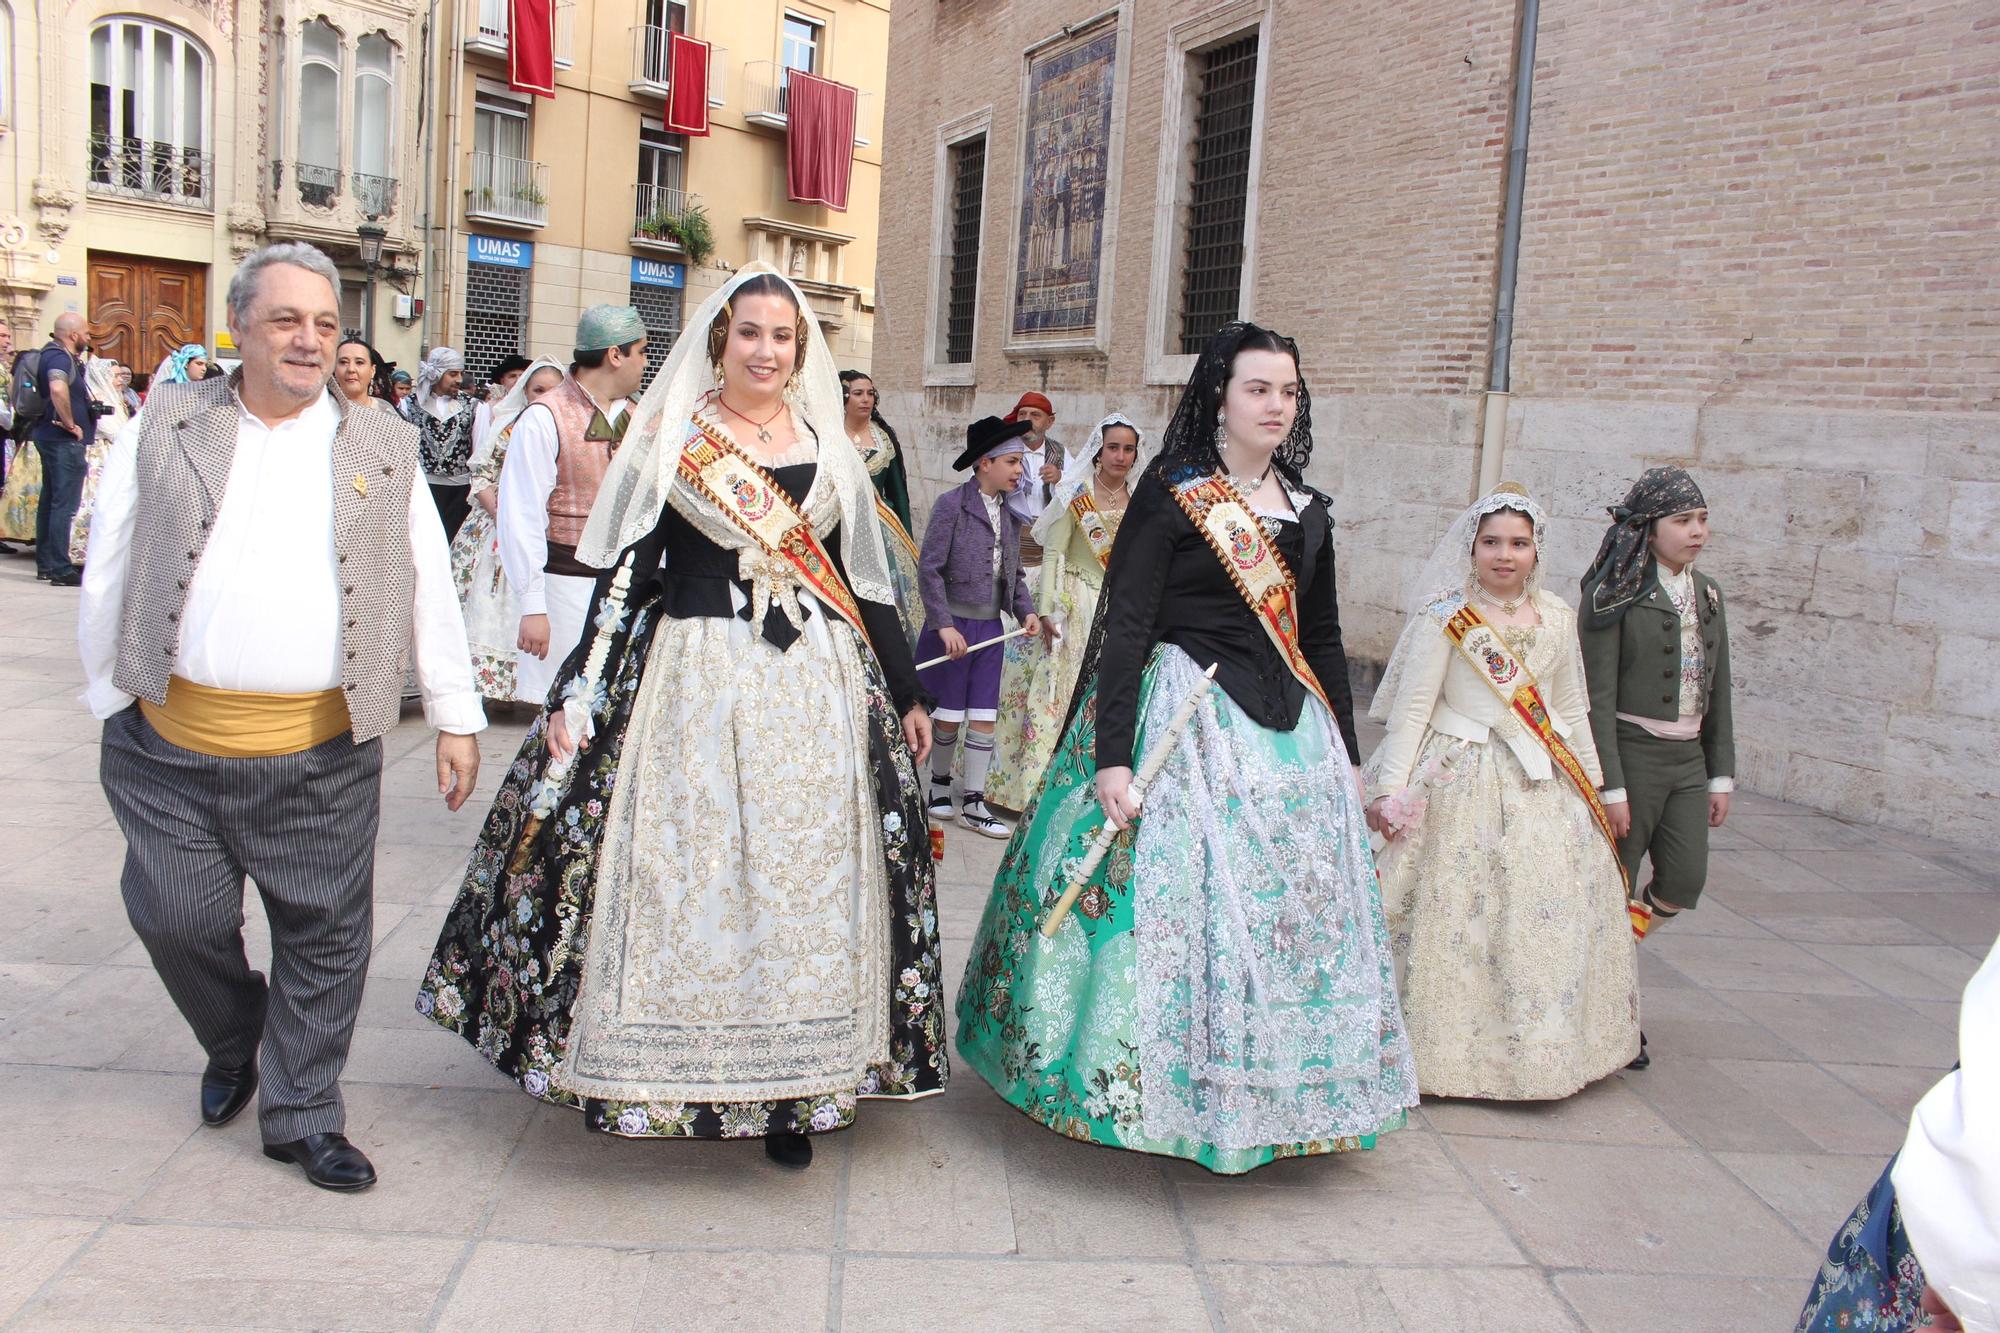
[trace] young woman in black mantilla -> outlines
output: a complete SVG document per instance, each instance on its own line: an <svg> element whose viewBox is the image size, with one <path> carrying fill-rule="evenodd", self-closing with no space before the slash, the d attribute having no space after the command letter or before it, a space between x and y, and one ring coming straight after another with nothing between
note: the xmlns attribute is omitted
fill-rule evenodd
<svg viewBox="0 0 2000 1333"><path fill-rule="evenodd" d="M1113 551L1075 698L1053 759L1008 846L958 996L960 1054L1010 1103L1055 1131L1085 1141L1185 1158L1219 1173L1243 1173L1278 1158L1369 1147L1418 1101L1357 780L1351 696L1339 631L1329 505L1301 479L1312 446L1309 404L1294 342L1251 324L1230 324L1209 340L1166 433L1162 451L1135 487ZM1050 938L1040 930L1104 818L1124 831ZM1217 682L1175 744L1171 720L1213 662ZM1133 801L1134 764L1160 746L1169 748L1140 811Z"/></svg>
<svg viewBox="0 0 2000 1333"><path fill-rule="evenodd" d="M611 575L601 581L584 642L562 673L564 706L535 723L499 794L419 994L418 1009L463 1035L534 1097L583 1110L588 1128L631 1137L765 1137L772 1158L799 1167L811 1161L810 1135L851 1124L859 1097L923 1097L947 1080L934 883L917 769L929 750L929 720L897 616L868 473L844 435L841 396L827 347L801 293L766 265L745 268L698 311L638 408L578 546L581 560L630 570L621 606ZM572 774L553 784L543 774L580 739Z"/></svg>

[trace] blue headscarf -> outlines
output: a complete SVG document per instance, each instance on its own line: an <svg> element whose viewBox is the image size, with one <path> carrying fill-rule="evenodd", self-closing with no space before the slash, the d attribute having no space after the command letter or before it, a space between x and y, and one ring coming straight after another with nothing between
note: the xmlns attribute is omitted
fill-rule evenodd
<svg viewBox="0 0 2000 1333"><path fill-rule="evenodd" d="M210 360L204 345L190 343L183 345L164 359L156 370L149 385L190 383L187 371L188 364L195 359Z"/></svg>

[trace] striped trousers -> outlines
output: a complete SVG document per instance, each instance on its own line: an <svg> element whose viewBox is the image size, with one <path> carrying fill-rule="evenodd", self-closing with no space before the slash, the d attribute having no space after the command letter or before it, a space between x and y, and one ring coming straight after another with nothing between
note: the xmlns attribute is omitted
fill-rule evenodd
<svg viewBox="0 0 2000 1333"><path fill-rule="evenodd" d="M284 1142L344 1128L344 1110L338 1086L358 1013L372 941L373 862L380 809L381 742L356 745L347 734L297 754L255 758L217 758L178 748L161 738L134 705L105 722L100 781L129 846L120 883L128 915L170 995L214 1063L234 1067L260 1056L260 1126L265 1142ZM245 876L256 881L273 936L270 982L249 966L242 937Z"/></svg>

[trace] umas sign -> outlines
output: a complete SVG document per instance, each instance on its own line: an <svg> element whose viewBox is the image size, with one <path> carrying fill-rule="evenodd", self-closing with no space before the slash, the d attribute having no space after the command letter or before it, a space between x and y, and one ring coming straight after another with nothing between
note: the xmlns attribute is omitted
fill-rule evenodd
<svg viewBox="0 0 2000 1333"><path fill-rule="evenodd" d="M631 262L631 282L638 285L677 289L685 288L685 265L634 257Z"/></svg>
<svg viewBox="0 0 2000 1333"><path fill-rule="evenodd" d="M532 242L472 234L468 238L468 261L473 264L526 270L532 268L534 246Z"/></svg>

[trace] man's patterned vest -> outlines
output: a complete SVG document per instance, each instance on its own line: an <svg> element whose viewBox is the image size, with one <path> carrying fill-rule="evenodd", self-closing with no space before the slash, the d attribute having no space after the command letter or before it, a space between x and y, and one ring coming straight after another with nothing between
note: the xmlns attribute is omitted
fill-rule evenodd
<svg viewBox="0 0 2000 1333"><path fill-rule="evenodd" d="M561 546L573 553L607 470L614 448L614 441L585 438L599 407L574 379L566 377L559 386L539 400L551 410L557 427L556 481L547 501L547 542L552 546Z"/></svg>
<svg viewBox="0 0 2000 1333"><path fill-rule="evenodd" d="M180 625L190 584L218 515L231 469L241 411L235 396L241 370L228 377L160 387L148 399L137 444L137 498L114 682L120 690L164 707L170 674L179 654ZM415 574L408 529L411 489L421 476L416 428L395 413L352 408L335 393L340 419L333 438L334 540L342 624L342 683L356 744L378 737L397 724L404 676L402 664L411 643Z"/></svg>

